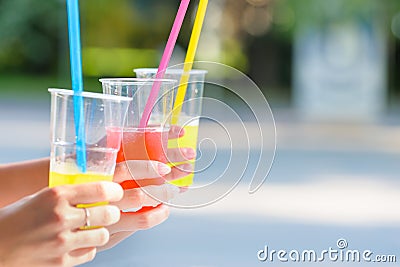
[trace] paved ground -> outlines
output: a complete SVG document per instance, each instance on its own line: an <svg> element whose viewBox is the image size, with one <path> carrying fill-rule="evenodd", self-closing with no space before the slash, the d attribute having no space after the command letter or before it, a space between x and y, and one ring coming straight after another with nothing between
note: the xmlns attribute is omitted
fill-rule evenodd
<svg viewBox="0 0 400 267"><path fill-rule="evenodd" d="M376 123L365 124L343 123L313 123L296 119L291 110L275 110L278 136L278 147L274 164L267 181L254 196L247 193L249 177L245 178L227 197L215 204L200 209L188 210L173 209L170 220L155 229L138 233L112 250L99 254L95 261L84 266L182 266L199 267L226 266L265 266L272 263L257 261L257 252L268 245L269 250L314 250L318 253L330 247L337 249L336 241L343 237L348 243L348 249L363 251L367 249L377 254L387 255L396 254L399 262L400 232L400 122L386 117ZM2 127L0 142L0 163L10 162L48 155L49 117L49 103L29 103L3 101L0 104L0 120ZM217 159L217 167L199 175L197 179L206 181L224 168ZM317 266L366 266L362 264L325 261ZM367 266L400 266L398 263L369 263ZM230 153L226 146L217 153L223 158ZM291 263L284 264L310 266L310 263ZM205 134L210 130L204 125ZM204 149L205 154L211 150Z"/></svg>

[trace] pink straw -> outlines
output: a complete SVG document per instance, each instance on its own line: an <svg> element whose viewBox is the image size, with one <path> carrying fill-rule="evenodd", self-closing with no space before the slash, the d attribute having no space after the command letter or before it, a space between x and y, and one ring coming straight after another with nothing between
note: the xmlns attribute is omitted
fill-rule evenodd
<svg viewBox="0 0 400 267"><path fill-rule="evenodd" d="M162 79L168 66L170 60L178 37L181 28L184 20L184 18L188 8L190 0L182 0L176 17L173 26L165 49L156 75L156 79ZM157 80L154 83L149 97L144 110L139 126L141 128L145 128L147 125L150 118L151 112L154 105L157 99L158 94L161 86L161 81Z"/></svg>

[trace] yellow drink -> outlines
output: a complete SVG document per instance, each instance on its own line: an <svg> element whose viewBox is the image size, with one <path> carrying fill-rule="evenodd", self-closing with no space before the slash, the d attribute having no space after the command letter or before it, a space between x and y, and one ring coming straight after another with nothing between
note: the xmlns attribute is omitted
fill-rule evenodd
<svg viewBox="0 0 400 267"><path fill-rule="evenodd" d="M53 187L62 185L71 184L79 184L92 182L103 181L112 181L113 179L113 175L107 175L92 173L84 173L86 174L78 173L69 174L54 172L50 172L49 181L49 187Z"/></svg>
<svg viewBox="0 0 400 267"><path fill-rule="evenodd" d="M198 131L199 126L198 122L196 122L183 127L185 133L183 137L176 139L172 139L168 141L168 148L184 148L188 147L193 148L195 151L197 147ZM170 183L175 185L178 186L189 186L193 184L194 173L192 173L180 179L170 182ZM173 165L177 165L189 162L190 164L191 162L194 168L194 166L195 160L189 160L191 161L179 162L174 162L170 164Z"/></svg>
<svg viewBox="0 0 400 267"><path fill-rule="evenodd" d="M93 182L104 181L113 181L113 175L94 173L89 172L83 174L78 172L77 168L70 164L66 164L63 168L58 168L61 170L55 171L50 171L49 178L49 187L53 187L70 184L80 184ZM104 205L109 204L106 202L98 202L100 203L86 204L80 204L76 206L79 208L83 208Z"/></svg>

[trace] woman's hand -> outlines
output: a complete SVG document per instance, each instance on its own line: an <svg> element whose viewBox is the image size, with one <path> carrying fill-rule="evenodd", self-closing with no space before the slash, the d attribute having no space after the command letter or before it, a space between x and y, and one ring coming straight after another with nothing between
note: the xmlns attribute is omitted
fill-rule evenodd
<svg viewBox="0 0 400 267"><path fill-rule="evenodd" d="M182 188L172 185L166 182L182 178L193 172L193 165L189 163L184 163L178 166L171 168L167 165L156 161L144 161L136 160L134 161L127 161L117 164L116 170L114 176L114 181L123 185L124 188L132 188L124 190L124 196L122 200L115 203L121 210L125 210L134 209L139 211L133 212L122 212L120 221L116 224L109 227L110 235L110 240L106 245L99 248L99 250L103 250L111 248L137 231L149 229L164 222L169 217L169 209L161 202L167 202L174 198L179 194L186 191L186 188ZM190 148L173 148L167 150L167 156L170 162L185 162L194 159L196 155L195 151ZM169 139L181 138L184 134L184 129L173 125L169 133Z"/></svg>
<svg viewBox="0 0 400 267"><path fill-rule="evenodd" d="M114 181L120 183L129 181L143 187L124 190L124 195L123 199L113 204L117 205L121 210L134 209L140 209L139 211L133 212L125 212L121 213L121 218L118 223L108 227L110 234L110 240L106 245L99 248L99 251L111 248L137 231L149 229L164 222L169 217L169 208L160 202L167 202L188 189L182 188L164 182L175 180L184 177L193 171L191 164L185 164L172 168L162 163L154 161L127 161L117 164ZM173 149L168 151L170 159L176 162L195 158L194 150L185 148L186 149Z"/></svg>
<svg viewBox="0 0 400 267"><path fill-rule="evenodd" d="M85 230L80 230L88 223L93 226L109 226L119 221L120 217L120 211L118 207L110 205L90 207L85 209L76 207L76 205L100 202L116 202L121 200L123 193L121 186L115 183L107 182L92 183L76 185L68 185L52 188L46 188L35 194L24 198L0 210L0 266L75 266L92 260L96 253L96 247L102 246L108 243L110 235L106 228L100 228Z"/></svg>

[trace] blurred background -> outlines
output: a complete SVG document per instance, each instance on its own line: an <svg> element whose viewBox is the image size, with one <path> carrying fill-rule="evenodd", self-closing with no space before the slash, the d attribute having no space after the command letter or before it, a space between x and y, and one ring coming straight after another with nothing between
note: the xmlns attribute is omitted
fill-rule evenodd
<svg viewBox="0 0 400 267"><path fill-rule="evenodd" d="M267 181L255 195L247 195L247 184L240 185L222 201L211 206L196 210L173 210L170 220L153 230L138 233L114 249L99 255L89 266L218 266L256 266L266 264L258 262L256 253L266 245L273 249L326 249L334 246L339 238L346 238L351 249L369 249L379 254L396 254L400 245L400 163L400 0L211 0L196 59L227 64L247 74L260 88L266 97L275 116L277 132L277 148L275 161ZM0 0L0 119L2 131L0 135L0 163L4 163L48 156L50 98L47 91L49 87L70 88L67 24L65 1ZM180 1L174 0L80 0L81 15L84 82L86 91L101 91L98 77L132 77L132 69L140 67L157 67ZM197 2L193 0L170 65L182 63L189 40ZM221 89L206 89L205 93L233 104L230 94ZM225 78L224 73L210 73ZM400 266L392 262L386 266Z"/></svg>

